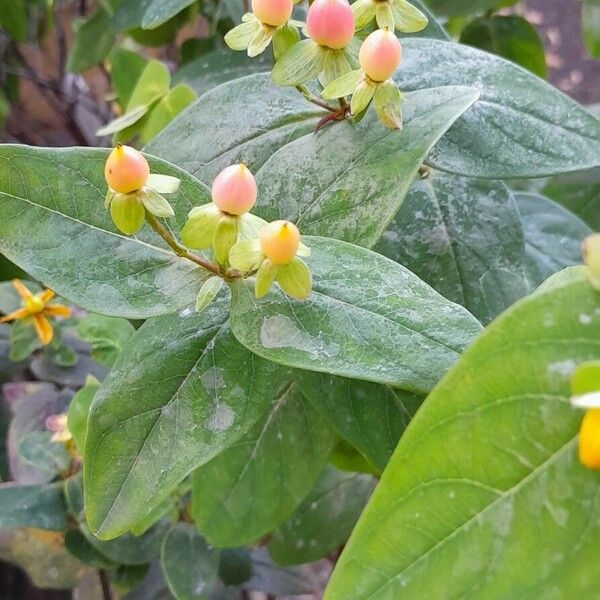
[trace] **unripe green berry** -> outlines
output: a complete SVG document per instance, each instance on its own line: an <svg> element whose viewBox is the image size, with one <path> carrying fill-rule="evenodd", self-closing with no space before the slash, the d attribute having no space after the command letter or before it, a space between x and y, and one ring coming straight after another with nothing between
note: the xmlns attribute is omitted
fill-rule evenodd
<svg viewBox="0 0 600 600"><path fill-rule="evenodd" d="M354 36L355 28L354 14L347 0L315 0L309 8L306 23L306 27L308 34L313 41L320 45L335 49L342 49L349 45Z"/></svg>
<svg viewBox="0 0 600 600"><path fill-rule="evenodd" d="M255 179L245 164L241 163L226 168L217 176L213 183L212 190L212 198L214 203L222 212L237 216L244 214L250 211L256 202L257 194L257 188Z"/></svg>
<svg viewBox="0 0 600 600"><path fill-rule="evenodd" d="M359 61L362 68L366 75L372 80L376 82L383 82L390 78L394 73L400 64L402 57L402 48L400 42L393 32L386 29L381 29L375 31L368 36L360 47L359 56Z"/></svg>
<svg viewBox="0 0 600 600"><path fill-rule="evenodd" d="M262 251L271 262L275 265L282 265L290 263L296 256L299 248L300 240L300 233L297 227L292 223L285 221L276 221L265 226L262 230L259 237L259 241Z"/></svg>
<svg viewBox="0 0 600 600"><path fill-rule="evenodd" d="M105 166L105 178L109 187L116 192L127 194L141 189L147 182L150 172L148 163L143 155L135 149L128 146L118 145L110 154Z"/></svg>
<svg viewBox="0 0 600 600"><path fill-rule="evenodd" d="M285 25L291 17L293 6L292 0L252 0L252 10L254 15L264 24L275 27L279 27Z"/></svg>

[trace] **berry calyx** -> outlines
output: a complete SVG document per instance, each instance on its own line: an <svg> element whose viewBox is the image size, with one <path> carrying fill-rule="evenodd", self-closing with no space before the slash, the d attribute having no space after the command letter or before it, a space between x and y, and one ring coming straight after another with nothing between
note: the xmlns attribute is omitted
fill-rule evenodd
<svg viewBox="0 0 600 600"><path fill-rule="evenodd" d="M284 26L290 18L293 10L293 4L292 0L252 0L252 10L254 15L264 24L276 27Z"/></svg>
<svg viewBox="0 0 600 600"><path fill-rule="evenodd" d="M365 74L372 80L376 82L382 82L388 80L394 73L400 64L402 57L402 48L400 42L393 32L386 29L381 29L375 31L368 36L360 47L359 56L359 62Z"/></svg>
<svg viewBox="0 0 600 600"><path fill-rule="evenodd" d="M589 469L600 470L600 409L591 409L585 415L580 429L579 438L579 456L581 463Z"/></svg>
<svg viewBox="0 0 600 600"><path fill-rule="evenodd" d="M275 265L282 265L290 263L296 256L299 248L300 240L300 233L297 227L293 224L287 221L275 221L265 226L260 233L259 240L260 245L263 252L270 261Z"/></svg>
<svg viewBox="0 0 600 600"><path fill-rule="evenodd" d="M148 163L143 155L138 151L131 147L123 145L118 145L111 153L108 158L105 167L105 178L109 187L116 192L126 194L134 192L141 189L146 183L150 173L150 169Z"/></svg>
<svg viewBox="0 0 600 600"><path fill-rule="evenodd" d="M308 10L306 25L307 32L311 39L319 45L334 49L343 49L352 41L355 30L355 22L352 10L347 0L315 0Z"/></svg>
<svg viewBox="0 0 600 600"><path fill-rule="evenodd" d="M223 212L232 215L238 216L249 212L255 204L257 197L257 189L256 182L252 174L245 164L241 163L226 168L217 176L213 183L212 190L212 198L215 205Z"/></svg>

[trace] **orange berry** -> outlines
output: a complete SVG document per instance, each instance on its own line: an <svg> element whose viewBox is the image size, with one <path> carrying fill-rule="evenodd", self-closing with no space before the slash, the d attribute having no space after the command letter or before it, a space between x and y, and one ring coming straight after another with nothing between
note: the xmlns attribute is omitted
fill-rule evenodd
<svg viewBox="0 0 600 600"><path fill-rule="evenodd" d="M118 145L111 153L105 165L105 179L110 188L116 192L126 194L137 191L145 185L150 173L149 166L144 156L137 150L128 146Z"/></svg>
<svg viewBox="0 0 600 600"><path fill-rule="evenodd" d="M313 41L320 45L335 49L345 48L353 40L355 29L355 22L352 10L347 0L315 0L308 11L306 26L308 34Z"/></svg>
<svg viewBox="0 0 600 600"><path fill-rule="evenodd" d="M299 248L300 240L300 233L297 227L293 224L287 221L275 221L265 226L260 233L259 240L260 245L263 252L272 263L276 265L282 265L287 264L295 258Z"/></svg>
<svg viewBox="0 0 600 600"><path fill-rule="evenodd" d="M579 457L582 464L588 468L596 470L600 470L600 409L591 409L585 415L581 425L579 437Z"/></svg>
<svg viewBox="0 0 600 600"><path fill-rule="evenodd" d="M238 216L249 212L255 204L257 197L257 189L256 182L252 174L245 164L241 163L226 168L217 176L213 183L212 190L212 198L214 203L221 211L229 214Z"/></svg>
<svg viewBox="0 0 600 600"><path fill-rule="evenodd" d="M362 68L366 75L375 82L383 82L390 78L394 73L400 64L402 57L402 48L400 42L393 32L386 29L380 29L375 31L368 36L360 47L359 56L359 61Z"/></svg>
<svg viewBox="0 0 600 600"><path fill-rule="evenodd" d="M264 24L275 27L279 27L286 24L290 18L293 10L293 4L292 0L252 0L252 10L254 15Z"/></svg>

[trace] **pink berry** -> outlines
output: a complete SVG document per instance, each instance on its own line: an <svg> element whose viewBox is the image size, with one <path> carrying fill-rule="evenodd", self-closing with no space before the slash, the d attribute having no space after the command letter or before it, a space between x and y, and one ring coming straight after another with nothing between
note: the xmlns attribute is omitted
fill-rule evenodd
<svg viewBox="0 0 600 600"><path fill-rule="evenodd" d="M226 168L217 176L213 183L212 190L212 198L214 203L221 211L229 214L238 216L249 212L255 204L257 197L257 189L256 182L252 174L245 164L241 163Z"/></svg>
<svg viewBox="0 0 600 600"><path fill-rule="evenodd" d="M355 22L352 10L347 0L315 0L308 10L306 25L308 36L319 45L335 49L345 48L352 41L355 30Z"/></svg>
<svg viewBox="0 0 600 600"><path fill-rule="evenodd" d="M291 16L293 8L293 4L292 0L252 0L252 10L255 16L264 24L275 27L279 27L287 23Z"/></svg>
<svg viewBox="0 0 600 600"><path fill-rule="evenodd" d="M110 188L116 192L126 194L134 192L142 188L145 184L149 176L150 171L148 163L142 154L134 148L122 145L118 145L111 153L105 165L105 179Z"/></svg>
<svg viewBox="0 0 600 600"><path fill-rule="evenodd" d="M400 64L402 57L402 48L400 42L393 32L391 32L386 29L381 29L375 31L368 36L360 47L359 55L359 59L362 69L369 78L376 82L383 82L390 78L394 73Z"/></svg>

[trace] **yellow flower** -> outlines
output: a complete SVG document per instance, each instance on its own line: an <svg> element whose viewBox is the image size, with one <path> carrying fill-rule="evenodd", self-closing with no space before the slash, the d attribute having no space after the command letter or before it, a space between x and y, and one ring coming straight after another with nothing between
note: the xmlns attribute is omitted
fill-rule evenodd
<svg viewBox="0 0 600 600"><path fill-rule="evenodd" d="M595 408L587 411L581 425L579 437L579 456L581 463L589 469L600 470L600 409Z"/></svg>
<svg viewBox="0 0 600 600"><path fill-rule="evenodd" d="M47 345L52 341L54 332L52 326L47 317L68 317L72 314L70 308L59 304L47 304L54 298L55 293L47 288L40 293L35 295L20 281L15 279L11 282L22 300L22 308L16 310L0 319L0 323L24 319L32 319L39 339L43 345Z"/></svg>

